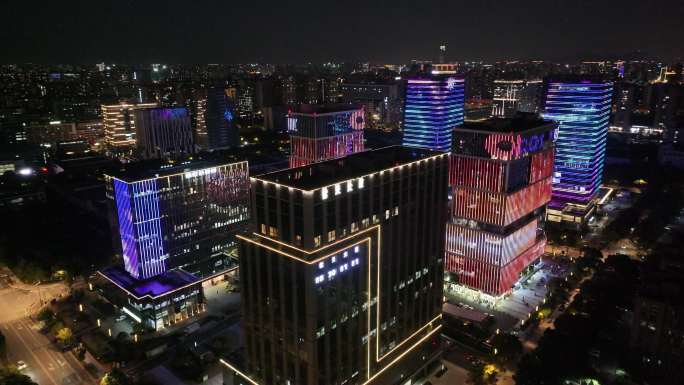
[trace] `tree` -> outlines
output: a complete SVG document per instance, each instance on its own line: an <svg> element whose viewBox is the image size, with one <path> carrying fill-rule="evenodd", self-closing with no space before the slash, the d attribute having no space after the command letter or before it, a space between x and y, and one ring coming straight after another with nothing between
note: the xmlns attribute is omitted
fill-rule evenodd
<svg viewBox="0 0 684 385"><path fill-rule="evenodd" d="M56 338L58 342L64 346L70 346L73 341L73 333L70 328L66 327L59 329L56 335Z"/></svg>
<svg viewBox="0 0 684 385"><path fill-rule="evenodd" d="M54 318L54 313L47 307L43 308L37 315L37 319L46 323L46 324L53 320Z"/></svg>
<svg viewBox="0 0 684 385"><path fill-rule="evenodd" d="M111 369L111 371L104 375L100 381L100 385L126 385L130 384L128 377L120 370L117 368Z"/></svg>
<svg viewBox="0 0 684 385"><path fill-rule="evenodd" d="M475 385L488 385L495 384L497 381L498 372L495 366L491 364L477 364L470 368L468 375L468 383Z"/></svg>
<svg viewBox="0 0 684 385"><path fill-rule="evenodd" d="M6 349L6 339L3 333L0 330L0 357L4 357Z"/></svg>
<svg viewBox="0 0 684 385"><path fill-rule="evenodd" d="M17 371L16 368L8 368L0 366L0 384L7 385L39 385L31 380L31 378Z"/></svg>
<svg viewBox="0 0 684 385"><path fill-rule="evenodd" d="M507 333L501 333L494 336L491 340L492 347L496 349L496 354L495 358L503 364L513 364L521 356L523 348L521 343L517 336Z"/></svg>

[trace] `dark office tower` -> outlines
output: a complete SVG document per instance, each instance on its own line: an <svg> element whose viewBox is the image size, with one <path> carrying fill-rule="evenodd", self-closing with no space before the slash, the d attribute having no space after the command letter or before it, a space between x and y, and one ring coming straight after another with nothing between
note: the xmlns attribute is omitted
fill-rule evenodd
<svg viewBox="0 0 684 385"><path fill-rule="evenodd" d="M631 127L631 117L635 107L636 86L632 83L624 81L615 84L615 96L613 102L613 125L620 127L623 130L628 132Z"/></svg>
<svg viewBox="0 0 684 385"><path fill-rule="evenodd" d="M439 151L447 152L451 150L453 129L464 122L464 79L453 75L434 75L412 78L407 80L404 119L403 146L418 147Z"/></svg>
<svg viewBox="0 0 684 385"><path fill-rule="evenodd" d="M582 76L566 76L547 79L545 93L545 110L542 117L559 123L558 135L556 145L555 167L553 181L553 197L547 213L547 219L552 222L557 222L578 229L586 222L595 209L595 202L602 179L606 141L610 116L613 84L598 77Z"/></svg>
<svg viewBox="0 0 684 385"><path fill-rule="evenodd" d="M241 80L238 85L237 92L237 105L235 109L238 115L243 118L250 118L254 117L255 109L255 85L253 82L245 80Z"/></svg>
<svg viewBox="0 0 684 385"><path fill-rule="evenodd" d="M113 302L127 307L127 312L134 320L158 329L195 314L202 309L201 282L223 274L232 265L230 256L236 249L236 234L244 229L249 219L249 182L247 162L216 165L201 162L151 167L150 162L130 163L124 171L107 177L107 197L111 200L117 234L121 242L123 266L109 267L100 274L121 291L110 292ZM186 305L193 311L182 311ZM124 300L114 299L122 296Z"/></svg>
<svg viewBox="0 0 684 385"><path fill-rule="evenodd" d="M650 108L653 113L653 121L652 126L663 130L663 136L665 141L671 143L677 143L679 140L679 132L680 128L677 119L677 112L682 94L682 86L672 82L672 75L666 76L662 75L659 79L649 85L649 104ZM664 77L669 80L659 80Z"/></svg>
<svg viewBox="0 0 684 385"><path fill-rule="evenodd" d="M516 113L521 94L525 86L525 80L495 80L493 83L493 104L491 116L496 117L512 117Z"/></svg>
<svg viewBox="0 0 684 385"><path fill-rule="evenodd" d="M290 167L297 167L324 160L342 157L364 150L363 130L365 125L363 106L352 104L304 105L290 111L287 116L287 130L290 135L291 154L290 159Z"/></svg>
<svg viewBox="0 0 684 385"><path fill-rule="evenodd" d="M357 385L366 384L390 385L410 383L440 361L439 336L443 290L444 233L447 216L448 155L428 150L395 146L351 155L346 157L263 175L251 180L255 231L251 236L239 236L240 269L243 299L243 324L246 348L245 367L225 361L227 384Z"/></svg>
<svg viewBox="0 0 684 385"><path fill-rule="evenodd" d="M399 88L398 83L389 83L378 81L377 82L361 83L345 83L341 84L340 89L342 96L342 101L346 103L356 103L364 105L366 128L383 128L390 127L400 122L401 118L400 112L401 106Z"/></svg>
<svg viewBox="0 0 684 385"><path fill-rule="evenodd" d="M542 90L542 82L539 80L495 80L493 83L493 103L491 116L496 117L512 117L518 112L523 112L538 113L540 108L540 101Z"/></svg>
<svg viewBox="0 0 684 385"><path fill-rule="evenodd" d="M142 159L179 159L193 153L193 142L191 122L190 117L186 108L162 108L140 109L134 111L138 153Z"/></svg>
<svg viewBox="0 0 684 385"><path fill-rule="evenodd" d="M543 84L542 80L527 80L524 87L521 91L517 109L519 112L538 113L541 111L541 101L543 90Z"/></svg>
<svg viewBox="0 0 684 385"><path fill-rule="evenodd" d="M203 96L200 92L189 101L188 104L193 132L193 139L196 151L208 149L209 144L208 139L208 135L206 125L206 106L207 102L206 95L206 90Z"/></svg>
<svg viewBox="0 0 684 385"><path fill-rule="evenodd" d="M453 218L447 226L446 249L446 270L458 275L458 283L493 296L499 296L508 292L519 278L522 271L544 253L545 240L541 227L545 207L551 197L551 179L553 170L555 123L538 119L534 114L520 114L512 118L493 118L480 123L466 123L455 130L451 166L451 183L453 191Z"/></svg>
<svg viewBox="0 0 684 385"><path fill-rule="evenodd" d="M229 97L223 87L215 87L207 90L207 97L205 117L205 121L207 133L208 145L209 149L219 149L235 147L239 146L239 136L235 122L235 107L233 98Z"/></svg>

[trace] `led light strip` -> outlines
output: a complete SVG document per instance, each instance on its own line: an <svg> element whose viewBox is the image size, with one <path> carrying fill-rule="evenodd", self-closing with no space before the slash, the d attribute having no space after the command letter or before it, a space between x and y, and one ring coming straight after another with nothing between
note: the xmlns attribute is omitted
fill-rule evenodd
<svg viewBox="0 0 684 385"><path fill-rule="evenodd" d="M243 236L238 236L238 238L286 257L299 261L308 265L313 265L321 261L339 253L344 249L347 249L363 243L368 242L367 253L368 277L368 283L367 316L368 320L367 323L369 339L367 343L367 378L370 378L371 346L370 338L371 326L371 309L372 305L371 278L372 271L371 264L371 243L372 239L370 236L342 248L336 251L310 261L305 260L289 254L284 251L268 246ZM381 236L380 225L376 225L364 231L377 230L378 241L377 252L377 263L378 275L380 268L379 266L381 250ZM321 250L343 241L348 240L352 237L348 237L334 243L316 250ZM309 254L314 253L291 247ZM353 236L359 236L362 233L358 233Z"/></svg>
<svg viewBox="0 0 684 385"><path fill-rule="evenodd" d="M436 328L426 335L405 351L376 373L365 382L361 385L366 385L371 383L372 381L386 370L393 366L394 364L426 340L443 327L440 323Z"/></svg>

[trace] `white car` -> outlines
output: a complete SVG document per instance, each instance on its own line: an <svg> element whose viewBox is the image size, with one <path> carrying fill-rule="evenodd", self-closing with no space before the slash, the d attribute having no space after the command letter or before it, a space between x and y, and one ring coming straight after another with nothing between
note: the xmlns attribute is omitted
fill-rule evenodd
<svg viewBox="0 0 684 385"><path fill-rule="evenodd" d="M21 360L17 362L16 367L17 365L17 370L21 371L25 370L28 367L26 363L22 360Z"/></svg>

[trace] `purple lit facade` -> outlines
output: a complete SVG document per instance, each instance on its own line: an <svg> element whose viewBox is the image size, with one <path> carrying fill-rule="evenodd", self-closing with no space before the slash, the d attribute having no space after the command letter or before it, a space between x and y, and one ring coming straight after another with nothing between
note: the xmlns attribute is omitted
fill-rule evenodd
<svg viewBox="0 0 684 385"><path fill-rule="evenodd" d="M464 122L464 79L453 75L446 76L442 75L434 75L430 77L412 78L407 80L405 109L404 114L404 123L403 146L418 147L438 151L451 152L453 129Z"/></svg>
<svg viewBox="0 0 684 385"><path fill-rule="evenodd" d="M114 179L114 187L122 246L124 263L124 267L129 274L137 279L146 279L160 274L166 271L165 260L168 256L164 251L159 204L159 199L156 179L150 179L131 183L127 183L118 179Z"/></svg>
<svg viewBox="0 0 684 385"><path fill-rule="evenodd" d="M148 163L133 164L116 176L108 176L107 193L113 204L112 220L117 222L117 236L120 240L124 266L111 267L100 272L105 285L119 290L102 290L111 302L119 306L135 320L157 330L193 316L203 310L202 281L218 280L237 269L235 254L237 246L235 237L247 225L249 218L249 175L247 162L215 165L204 162L186 163L175 165L164 165L154 168Z"/></svg>
<svg viewBox="0 0 684 385"><path fill-rule="evenodd" d="M602 180L604 164L606 141L611 110L611 102L614 84L600 79L589 79L574 77L562 77L546 81L544 118L558 122L559 126L556 144L556 152L553 182L552 199L547 217L552 222L571 222L578 227L591 215Z"/></svg>

